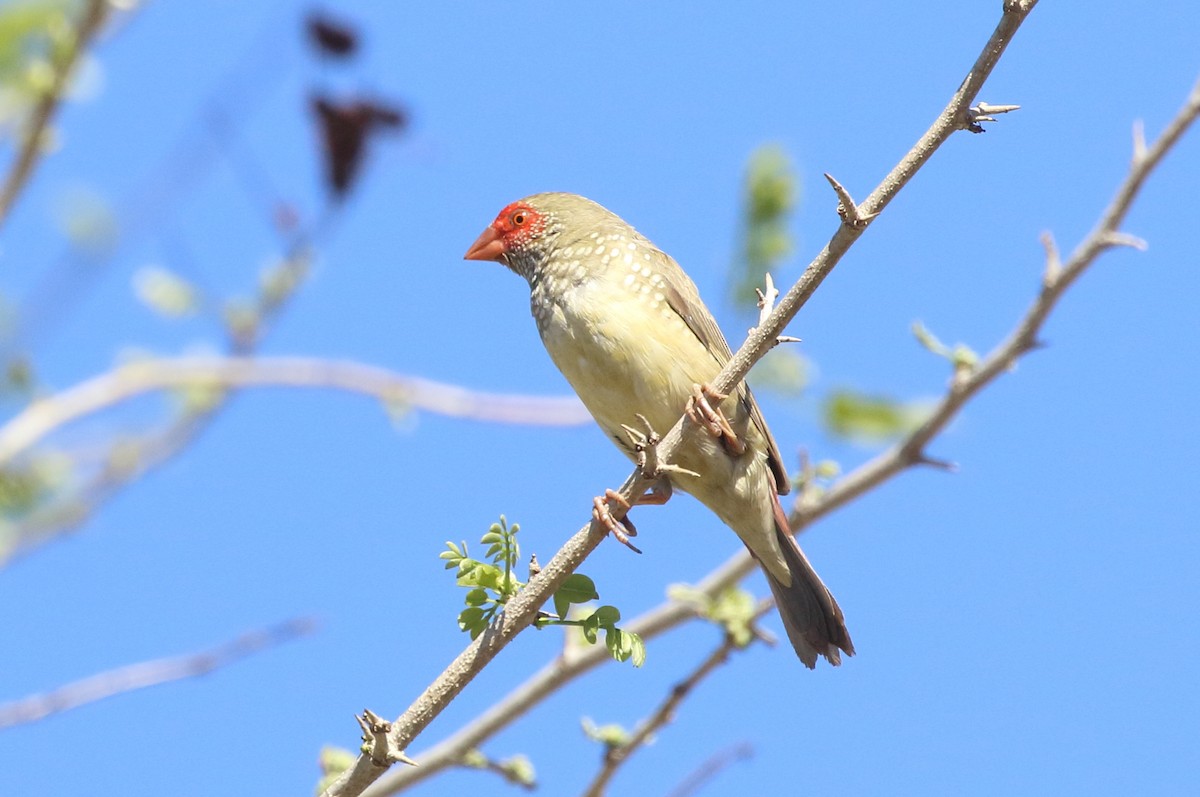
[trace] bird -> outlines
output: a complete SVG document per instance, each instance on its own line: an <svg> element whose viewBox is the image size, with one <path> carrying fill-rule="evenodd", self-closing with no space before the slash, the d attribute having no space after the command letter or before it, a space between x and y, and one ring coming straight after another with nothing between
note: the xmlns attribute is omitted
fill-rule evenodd
<svg viewBox="0 0 1200 797"><path fill-rule="evenodd" d="M748 386L741 384L726 398L708 387L733 353L692 280L675 261L617 215L592 200L570 193L538 193L506 205L465 253L464 260L498 261L529 282L531 313L546 350L604 433L632 460L644 455L645 438L668 431L686 411L699 426L684 438L655 487L635 503L663 503L675 489L694 496L736 533L764 572L791 645L802 663L813 670L820 655L835 666L854 651L841 608L795 541L779 498L791 489L780 451ZM602 501L623 501L611 489L595 503L600 514L608 509ZM612 530L620 536L620 525L610 519Z"/></svg>

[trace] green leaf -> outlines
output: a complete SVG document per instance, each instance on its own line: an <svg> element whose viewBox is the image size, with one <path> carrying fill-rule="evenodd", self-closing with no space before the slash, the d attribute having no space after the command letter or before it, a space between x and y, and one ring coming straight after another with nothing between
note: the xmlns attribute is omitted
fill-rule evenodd
<svg viewBox="0 0 1200 797"><path fill-rule="evenodd" d="M465 603L469 606L482 606L488 602L489 598L487 591L482 588L476 588L468 591L465 597Z"/></svg>
<svg viewBox="0 0 1200 797"><path fill-rule="evenodd" d="M499 590L503 577L503 572L495 566L472 560L464 560L464 564L469 563L473 565L468 568L461 569L457 579L457 585L465 587L481 587L495 590Z"/></svg>
<svg viewBox="0 0 1200 797"><path fill-rule="evenodd" d="M605 632L605 638L606 646L611 656L616 660L620 662L631 660L635 667L641 667L645 660L645 645L638 635L615 628L608 628Z"/></svg>
<svg viewBox="0 0 1200 797"><path fill-rule="evenodd" d="M592 615L596 620L597 624L602 627L614 627L617 622L619 622L621 615L620 611L616 607L609 605L605 605L597 608Z"/></svg>
<svg viewBox="0 0 1200 797"><path fill-rule="evenodd" d="M553 597L556 614L562 619L566 618L571 604L581 604L599 598L593 580L583 574L575 573L568 577Z"/></svg>
<svg viewBox="0 0 1200 797"><path fill-rule="evenodd" d="M469 607L460 612L458 618L458 622L460 629L471 632L472 640L486 627L485 613L483 609L478 607Z"/></svg>

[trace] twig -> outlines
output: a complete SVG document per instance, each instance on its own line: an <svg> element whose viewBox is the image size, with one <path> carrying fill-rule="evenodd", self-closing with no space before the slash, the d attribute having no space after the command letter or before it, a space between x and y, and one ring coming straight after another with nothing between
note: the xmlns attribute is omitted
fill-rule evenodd
<svg viewBox="0 0 1200 797"><path fill-rule="evenodd" d="M109 697L169 682L202 676L250 655L312 633L318 624L311 618L297 618L276 626L246 633L228 642L203 652L143 662L96 674L50 691L0 705L0 729L26 724Z"/></svg>
<svg viewBox="0 0 1200 797"><path fill-rule="evenodd" d="M513 637L534 621L540 608L568 576L607 535L607 530L594 521L577 532L511 602L494 626L471 643L393 724L389 746L402 750L429 724ZM1006 0L1001 21L951 101L928 131L858 209L865 217L879 213L953 132L1011 39L1037 0ZM775 342L776 338L864 230L843 224L765 322L759 325L710 385L716 392L729 394L753 365ZM366 752L325 791L322 797L356 797L387 770L387 763ZM663 439L657 452L663 461L671 462L690 424L684 415ZM649 488L653 482L636 469L619 490L630 503ZM619 520L619 508L612 513Z"/></svg>
<svg viewBox="0 0 1200 797"><path fill-rule="evenodd" d="M150 392L194 388L218 390L269 387L333 389L366 395L387 402L455 417L491 422L553 426L583 424L592 420L576 397L543 397L477 392L463 387L407 375L359 362L299 357L187 357L175 359L153 359L131 363L34 402L0 428L0 467L35 445L52 432L76 420Z"/></svg>
<svg viewBox="0 0 1200 797"><path fill-rule="evenodd" d="M27 184L44 149L44 134L60 104L70 76L77 62L105 21L110 5L109 0L88 0L75 30L73 43L62 51L52 66L53 74L51 82L33 109L18 153L0 190L0 227L2 227L20 193Z"/></svg>
<svg viewBox="0 0 1200 797"><path fill-rule="evenodd" d="M591 783L583 793L585 797L603 797L609 784L619 769L636 751L647 743L655 732L673 721L677 708L705 678L728 660L729 654L740 648L731 635L726 633L721 642L686 678L675 685L666 698L623 744L609 748L604 757L603 765ZM770 599L761 602L752 615L751 622L757 620L775 605Z"/></svg>

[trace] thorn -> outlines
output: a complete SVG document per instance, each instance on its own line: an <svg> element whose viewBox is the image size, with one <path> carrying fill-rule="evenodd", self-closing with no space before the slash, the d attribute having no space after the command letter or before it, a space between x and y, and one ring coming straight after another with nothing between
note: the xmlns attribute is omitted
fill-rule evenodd
<svg viewBox="0 0 1200 797"><path fill-rule="evenodd" d="M537 558L536 554L531 554L528 566L528 571L530 580L536 577L541 571L541 566Z"/></svg>
<svg viewBox="0 0 1200 797"><path fill-rule="evenodd" d="M759 327L763 326L773 310L776 301L779 295L779 290L775 287L771 275L768 271L764 276L765 291L756 287L755 289L758 296L758 301L757 305L760 310L758 325Z"/></svg>
<svg viewBox="0 0 1200 797"><path fill-rule="evenodd" d="M403 763L415 767L419 766L418 762L406 755L403 751L388 753L387 760L392 763Z"/></svg>
<svg viewBox="0 0 1200 797"><path fill-rule="evenodd" d="M1062 273L1062 265L1060 255L1051 232L1047 231L1041 234L1040 240L1046 252L1046 262L1043 283L1047 288L1056 284Z"/></svg>
<svg viewBox="0 0 1200 797"><path fill-rule="evenodd" d="M960 124L960 129L965 129L974 133L982 133L986 131L981 122L995 122L994 114L1003 114L1017 110L1022 106L1016 105L992 105L982 101L967 110L965 123Z"/></svg>
<svg viewBox="0 0 1200 797"><path fill-rule="evenodd" d="M660 464L657 472L661 474L674 474L690 476L696 478L702 478L700 473L687 469L681 466L670 464Z"/></svg>
<svg viewBox="0 0 1200 797"><path fill-rule="evenodd" d="M1145 159L1147 151L1144 124L1143 120L1138 119L1133 122L1133 163L1135 166L1141 163Z"/></svg>
<svg viewBox="0 0 1200 797"><path fill-rule="evenodd" d="M952 461L933 458L920 451L915 457L914 464L927 466L950 473L954 473L958 472L958 465Z"/></svg>
<svg viewBox="0 0 1200 797"><path fill-rule="evenodd" d="M863 214L847 190L833 177L826 172L824 176L830 184L839 200L837 213L844 223L853 228L858 229L864 228L878 213Z"/></svg>
<svg viewBox="0 0 1200 797"><path fill-rule="evenodd" d="M1136 249L1140 251L1146 251L1148 248L1148 244L1145 240L1129 234L1114 231L1110 231L1101 235L1101 243L1106 246L1125 246Z"/></svg>

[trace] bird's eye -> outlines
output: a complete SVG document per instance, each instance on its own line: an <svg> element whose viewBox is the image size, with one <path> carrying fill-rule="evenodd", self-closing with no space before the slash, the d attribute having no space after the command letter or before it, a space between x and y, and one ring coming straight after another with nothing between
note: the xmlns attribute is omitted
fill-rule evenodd
<svg viewBox="0 0 1200 797"><path fill-rule="evenodd" d="M511 219L512 224L517 228L526 224L528 220L528 214L524 211L517 211L512 214Z"/></svg>

